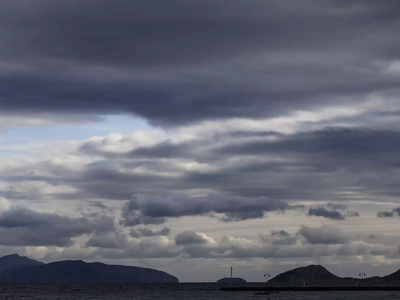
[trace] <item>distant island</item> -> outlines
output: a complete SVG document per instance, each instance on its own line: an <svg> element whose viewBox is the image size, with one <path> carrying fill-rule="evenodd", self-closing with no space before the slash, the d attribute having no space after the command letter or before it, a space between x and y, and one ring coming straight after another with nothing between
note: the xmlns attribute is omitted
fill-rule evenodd
<svg viewBox="0 0 400 300"><path fill-rule="evenodd" d="M375 276L363 279L347 277L343 278L337 276L328 271L327 269L320 265L309 265L311 266L297 268L280 274L268 281L267 286L276 287L290 287L313 286L313 287L324 286L395 286L400 285L400 270L392 274L382 277Z"/></svg>
<svg viewBox="0 0 400 300"><path fill-rule="evenodd" d="M149 282L153 282L157 283L162 282L175 283L179 282L179 279L165 272L146 268L116 265L109 265L97 262L89 263L79 260L60 261L47 264L30 259L26 257L22 257L16 254L5 256L0 258L0 282Z"/></svg>
<svg viewBox="0 0 400 300"><path fill-rule="evenodd" d="M237 277L229 278L231 277L227 277L223 278L217 281L217 283L246 283L247 281L241 278Z"/></svg>

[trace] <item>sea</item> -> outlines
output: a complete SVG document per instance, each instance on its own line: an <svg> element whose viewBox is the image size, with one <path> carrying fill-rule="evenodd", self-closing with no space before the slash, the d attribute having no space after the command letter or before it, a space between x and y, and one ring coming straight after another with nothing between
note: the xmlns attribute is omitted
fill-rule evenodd
<svg viewBox="0 0 400 300"><path fill-rule="evenodd" d="M170 284L166 283L149 283L145 284L141 283L58 283L54 284L50 283L43 284L35 283L24 284L18 283L0 283L0 299L96 299L134 299L139 300L162 299L166 300L175 299L200 300L234 300L245 299L294 300L305 299L309 300L316 299L330 300L337 299L387 300L392 299L400 300L400 291L381 291L347 292L343 291L337 292L281 292L268 295L256 295L260 292L235 292L219 291L221 285L213 283L174 283Z"/></svg>

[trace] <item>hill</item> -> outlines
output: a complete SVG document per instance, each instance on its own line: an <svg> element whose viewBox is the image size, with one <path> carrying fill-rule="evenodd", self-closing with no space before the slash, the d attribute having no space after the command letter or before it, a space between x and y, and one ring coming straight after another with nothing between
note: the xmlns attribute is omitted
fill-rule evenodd
<svg viewBox="0 0 400 300"><path fill-rule="evenodd" d="M268 286L303 286L304 284L307 286L355 286L359 285L366 286L387 286L400 285L400 270L394 273L384 277L380 277L376 276L363 279L350 277L342 278L335 275L322 266L318 265L309 265L311 266L297 268L280 274L268 281Z"/></svg>
<svg viewBox="0 0 400 300"><path fill-rule="evenodd" d="M81 261L62 261L52 263L33 266L27 268L10 271L0 274L0 282L180 282L177 278L165 272L152 269L136 267L113 265L108 265L101 263L88 263Z"/></svg>
<svg viewBox="0 0 400 300"><path fill-rule="evenodd" d="M44 263L36 261L26 257L18 255L19 254L14 254L10 255L4 256L0 258L0 274L7 272L13 271L17 271L22 269L40 265L43 265Z"/></svg>
<svg viewBox="0 0 400 300"><path fill-rule="evenodd" d="M338 282L340 278L335 275L331 273L325 268L319 265L309 265L311 266L297 268L283 273L275 277L268 281L268 285L275 286L303 286L305 282L307 286L307 284L311 284L314 286L323 286L330 285L334 284Z"/></svg>
<svg viewBox="0 0 400 300"><path fill-rule="evenodd" d="M381 280L385 282L387 286L388 285L395 285L399 286L400 284L400 270L397 271L389 275L382 277Z"/></svg>
<svg viewBox="0 0 400 300"><path fill-rule="evenodd" d="M226 277L224 278L223 278L217 281L217 283L246 283L247 281L241 278L236 277L232 278Z"/></svg>

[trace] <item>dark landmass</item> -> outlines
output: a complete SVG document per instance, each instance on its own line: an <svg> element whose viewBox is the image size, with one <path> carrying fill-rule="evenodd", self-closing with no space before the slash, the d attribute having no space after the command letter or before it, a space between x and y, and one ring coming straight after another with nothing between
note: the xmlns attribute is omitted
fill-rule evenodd
<svg viewBox="0 0 400 300"><path fill-rule="evenodd" d="M0 258L0 274L7 272L13 271L17 271L22 269L40 265L43 265L44 263L37 261L33 260L23 256L19 256L18 254L11 254L13 255L8 255Z"/></svg>
<svg viewBox="0 0 400 300"><path fill-rule="evenodd" d="M246 283L247 281L241 278L235 277L237 278L232 278L227 277L223 278L217 281L217 283Z"/></svg>
<svg viewBox="0 0 400 300"><path fill-rule="evenodd" d="M101 263L87 263L79 260L77 261L63 261L46 264L35 262L40 264L25 268L15 269L0 274L0 282L89 282L167 282L171 283L180 281L177 278L165 272L152 269L136 267L113 265L108 265ZM2 267L0 258L0 270Z"/></svg>
<svg viewBox="0 0 400 300"><path fill-rule="evenodd" d="M325 268L319 265L309 265L311 266L297 268L280 274L268 281L267 286L274 287L296 287L311 286L316 287L339 286L343 287L350 286L396 286L400 285L400 270L394 273L384 277L380 277L376 276L363 279L357 278L352 278L348 277L344 278L339 277L331 273Z"/></svg>

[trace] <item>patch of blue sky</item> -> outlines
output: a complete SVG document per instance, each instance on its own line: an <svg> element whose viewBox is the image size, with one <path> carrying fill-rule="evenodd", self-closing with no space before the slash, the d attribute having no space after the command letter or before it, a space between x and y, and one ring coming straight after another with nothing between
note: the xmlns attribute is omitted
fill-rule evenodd
<svg viewBox="0 0 400 300"><path fill-rule="evenodd" d="M130 134L136 131L149 131L155 129L144 119L132 116L120 115L113 115L111 116L106 116L98 122L67 124L54 124L35 127L30 127L10 128L5 132L0 134L0 156L6 156L10 151L14 152L16 148L25 144L40 143L48 143L54 141L60 141L73 140L80 141L88 139L94 136L105 136L111 133L120 133L124 135Z"/></svg>

